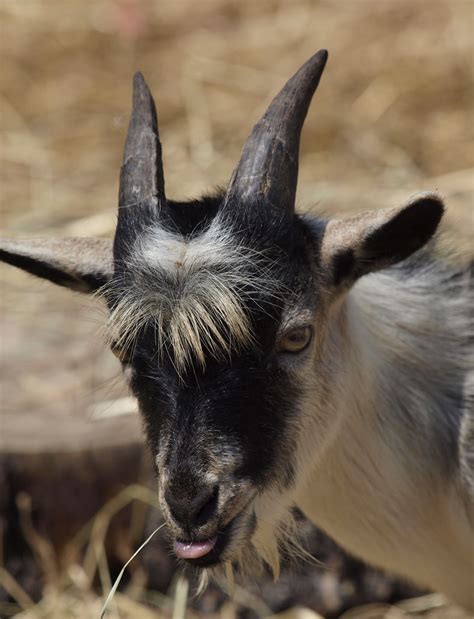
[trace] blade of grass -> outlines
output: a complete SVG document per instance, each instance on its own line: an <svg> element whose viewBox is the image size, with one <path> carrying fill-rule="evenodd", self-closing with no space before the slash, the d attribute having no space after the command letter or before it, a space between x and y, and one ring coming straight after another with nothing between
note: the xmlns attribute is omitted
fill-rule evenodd
<svg viewBox="0 0 474 619"><path fill-rule="evenodd" d="M0 584L3 588L17 603L21 608L25 609L34 608L34 602L28 594L8 571L4 567L0 566Z"/></svg>
<svg viewBox="0 0 474 619"><path fill-rule="evenodd" d="M186 615L186 607L188 595L189 585L188 581L185 579L180 577L177 583L174 604L172 619L185 619Z"/></svg>
<svg viewBox="0 0 474 619"><path fill-rule="evenodd" d="M156 533L164 527L164 524L162 524L151 533L150 535L141 545L124 565L114 583L106 599L101 612L99 619L103 619L107 611L109 605L117 589L124 574L126 569L131 562L140 552L151 540Z"/></svg>

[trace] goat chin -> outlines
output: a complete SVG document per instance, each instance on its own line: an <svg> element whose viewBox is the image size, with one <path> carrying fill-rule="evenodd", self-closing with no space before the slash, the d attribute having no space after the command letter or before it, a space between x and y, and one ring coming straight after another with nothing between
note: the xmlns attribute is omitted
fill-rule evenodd
<svg viewBox="0 0 474 619"><path fill-rule="evenodd" d="M218 563L209 567L199 567L192 562L186 562L186 567L199 582L197 590L198 594L204 590L210 579L215 580L230 591L234 588L235 571L242 578L256 578L269 569L275 581L279 578L281 557L285 556L285 560L301 559L313 562L318 562L298 543L297 525L294 518L289 497L277 490L271 490L258 495L233 528L228 544L222 554Z"/></svg>

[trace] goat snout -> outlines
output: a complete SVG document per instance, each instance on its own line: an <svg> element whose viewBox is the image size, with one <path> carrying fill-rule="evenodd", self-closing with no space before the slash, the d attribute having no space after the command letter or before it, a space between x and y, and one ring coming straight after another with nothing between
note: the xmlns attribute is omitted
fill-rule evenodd
<svg viewBox="0 0 474 619"><path fill-rule="evenodd" d="M160 501L173 543L173 550L177 557L190 561L196 567L209 567L232 557L232 548L237 539L249 538L255 525L252 508L252 503L255 496L255 490L247 480L221 479L218 483L216 477L208 475L208 480L204 479L197 480L193 475L167 477L166 473L161 478Z"/></svg>
<svg viewBox="0 0 474 619"><path fill-rule="evenodd" d="M170 513L176 523L186 531L191 531L205 525L214 518L217 512L219 490L217 485L213 486L200 486L189 489L184 493L178 491L171 486L166 489L164 496L166 502Z"/></svg>

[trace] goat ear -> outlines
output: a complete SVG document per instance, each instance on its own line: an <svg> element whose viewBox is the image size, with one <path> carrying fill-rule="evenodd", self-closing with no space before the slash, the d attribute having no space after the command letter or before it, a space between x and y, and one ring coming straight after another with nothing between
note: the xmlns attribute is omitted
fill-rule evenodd
<svg viewBox="0 0 474 619"><path fill-rule="evenodd" d="M376 210L343 220L332 220L327 223L322 242L321 255L324 270L329 274L329 280L332 287L346 287L352 285L361 276L387 267L403 260L426 244L435 232L443 214L444 208L442 200L434 194L424 194L414 198L404 205L397 208Z"/></svg>
<svg viewBox="0 0 474 619"><path fill-rule="evenodd" d="M81 292L91 293L99 288L109 280L113 272L112 240L99 238L63 238L59 239L49 238L22 239L0 238L0 260L59 285Z"/></svg>

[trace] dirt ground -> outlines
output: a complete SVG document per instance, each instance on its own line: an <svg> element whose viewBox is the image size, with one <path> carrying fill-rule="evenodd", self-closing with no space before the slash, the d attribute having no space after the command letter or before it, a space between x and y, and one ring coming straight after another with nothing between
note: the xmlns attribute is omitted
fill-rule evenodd
<svg viewBox="0 0 474 619"><path fill-rule="evenodd" d="M0 170L1 234L23 236L112 235L115 226L119 167L130 107L132 74L137 68L145 74L157 102L168 196L176 198L193 197L227 183L248 132L280 86L307 57L323 46L329 49L329 63L306 122L302 140L298 208L333 215L398 204L420 190L437 190L445 197L448 209L444 226L446 241L459 252L472 251L474 182L473 111L474 3L470 0L216 0L83 0L0 0L0 130ZM100 341L103 313L98 304L3 266L0 270L0 358L1 428L18 427L18 417L25 421L14 439L34 447L35 428L46 419L53 429L69 417L94 417L123 411L130 432L140 433L133 408L122 383L118 363ZM43 608L35 606L17 617L96 617L101 602L95 591L84 589L77 571L67 592L45 587ZM393 619L413 617L464 619L468 615L443 603L438 596L405 606L377 605L347 612L345 619ZM130 595L117 597L122 617L197 616L186 607L184 589L175 587L153 613ZM312 611L296 608L284 615L285 619L312 619ZM223 619L237 616L234 604L229 601L217 615ZM18 606L31 606L19 593Z"/></svg>

